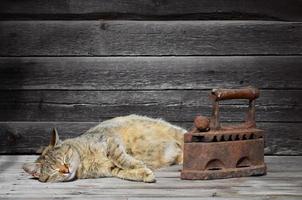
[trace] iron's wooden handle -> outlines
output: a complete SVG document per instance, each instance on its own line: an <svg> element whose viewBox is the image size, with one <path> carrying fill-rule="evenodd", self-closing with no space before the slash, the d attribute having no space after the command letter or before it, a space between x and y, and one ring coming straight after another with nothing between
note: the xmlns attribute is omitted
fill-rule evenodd
<svg viewBox="0 0 302 200"><path fill-rule="evenodd" d="M211 93L211 97L213 101L213 107L212 114L210 122L210 129L215 130L221 129L219 117L219 101L223 100L234 99L248 99L249 101L249 107L246 115L246 119L244 124L238 125L235 127L233 126L232 128L249 128L256 127L255 116L255 99L259 97L260 94L259 89L250 86L250 87L243 88L239 89L213 89Z"/></svg>
<svg viewBox="0 0 302 200"><path fill-rule="evenodd" d="M218 101L222 100L235 99L246 99L253 100L259 97L259 89L252 87L245 87L247 88L235 89L213 89L211 93L214 100Z"/></svg>

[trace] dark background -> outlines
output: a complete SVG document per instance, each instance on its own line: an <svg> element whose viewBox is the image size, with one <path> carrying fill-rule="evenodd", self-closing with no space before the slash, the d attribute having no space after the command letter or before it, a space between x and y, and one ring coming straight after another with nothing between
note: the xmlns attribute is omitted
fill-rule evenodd
<svg viewBox="0 0 302 200"><path fill-rule="evenodd" d="M296 0L216 0L140 0L136 1L124 0L13 0L0 0L0 154L35 154L42 146L48 144L51 127L57 127L62 138L74 137L82 133L90 127L105 119L133 113L162 118L187 128L191 127L195 114L211 115L211 104L208 98L210 89L219 87L233 88L251 85L261 88L261 96L257 103L257 126L266 130L266 154L275 155L302 155L302 117L301 112L302 90L302 1ZM225 122L239 122L243 119L246 106L244 101L230 101L224 103L221 120Z"/></svg>

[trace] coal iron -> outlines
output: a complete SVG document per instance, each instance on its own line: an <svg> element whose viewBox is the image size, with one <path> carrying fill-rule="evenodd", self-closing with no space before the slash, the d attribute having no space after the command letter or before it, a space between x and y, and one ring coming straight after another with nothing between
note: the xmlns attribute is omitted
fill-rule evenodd
<svg viewBox="0 0 302 200"><path fill-rule="evenodd" d="M266 166L264 162L264 138L263 131L256 128L255 115L255 101L259 96L259 90L252 87L245 87L247 88L235 89L213 89L210 96L213 103L213 107L211 119L201 116L197 116L194 121L194 128L184 135L184 156L183 169L181 173L181 179L198 179L202 180L211 179L229 178L236 177L262 175L266 174ZM249 104L245 122L237 125L227 126L221 126L219 118L219 101L230 99L245 99L249 100Z"/></svg>

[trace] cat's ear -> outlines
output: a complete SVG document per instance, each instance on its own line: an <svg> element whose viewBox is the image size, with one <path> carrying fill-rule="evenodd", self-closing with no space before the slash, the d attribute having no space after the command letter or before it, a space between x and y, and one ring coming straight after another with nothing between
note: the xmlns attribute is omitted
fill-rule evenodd
<svg viewBox="0 0 302 200"><path fill-rule="evenodd" d="M41 164L39 163L25 163L23 166L24 171L28 173L34 177L39 178L41 170Z"/></svg>
<svg viewBox="0 0 302 200"><path fill-rule="evenodd" d="M50 143L49 145L53 147L61 143L60 142L60 141L57 129L55 128L54 127L51 134L51 138Z"/></svg>

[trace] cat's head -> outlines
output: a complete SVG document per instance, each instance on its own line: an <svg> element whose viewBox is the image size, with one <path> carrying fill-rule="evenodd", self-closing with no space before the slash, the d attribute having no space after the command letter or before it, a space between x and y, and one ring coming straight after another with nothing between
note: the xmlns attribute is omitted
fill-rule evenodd
<svg viewBox="0 0 302 200"><path fill-rule="evenodd" d="M42 153L34 163L27 163L23 165L23 169L34 177L39 179L39 181L44 182L56 182L69 181L75 178L76 172L79 165L80 159L78 152L70 145L61 143L56 129L54 129L52 133L50 144L44 149Z"/></svg>

